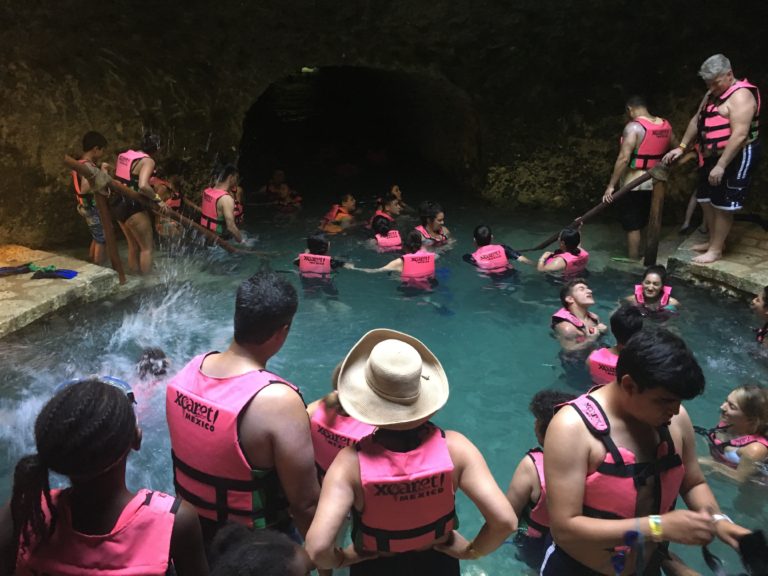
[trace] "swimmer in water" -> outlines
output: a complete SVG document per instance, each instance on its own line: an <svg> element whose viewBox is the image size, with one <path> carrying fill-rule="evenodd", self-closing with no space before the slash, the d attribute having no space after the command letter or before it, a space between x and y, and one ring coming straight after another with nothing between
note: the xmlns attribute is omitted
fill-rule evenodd
<svg viewBox="0 0 768 576"><path fill-rule="evenodd" d="M437 282L435 278L435 254L424 250L422 246L422 234L413 229L408 235L404 244L404 255L391 261L384 266L376 269L356 268L350 265L353 269L368 273L393 272L399 272L404 285L417 288L428 290L435 286Z"/></svg>
<svg viewBox="0 0 768 576"><path fill-rule="evenodd" d="M562 308L552 315L551 326L563 349L567 351L582 350L590 346L603 334L607 331L607 326L600 322L599 317L588 309L595 304L593 293L584 279L577 278L569 281L561 287L560 294Z"/></svg>
<svg viewBox="0 0 768 576"><path fill-rule="evenodd" d="M640 308L644 315L653 315L661 312L676 313L680 305L679 301L671 296L672 288L666 284L667 278L665 267L660 265L651 265L644 271L641 285L636 285L633 295L625 297L625 301Z"/></svg>
<svg viewBox="0 0 768 576"><path fill-rule="evenodd" d="M440 204L432 201L423 201L419 207L419 212L421 224L414 229L421 234L425 247L436 247L448 245L450 232L445 225L445 213Z"/></svg>
<svg viewBox="0 0 768 576"><path fill-rule="evenodd" d="M383 216L379 215L373 217L371 226L374 236L372 243L377 250L381 252L390 252L402 250L403 245L401 235L395 226L394 222Z"/></svg>
<svg viewBox="0 0 768 576"><path fill-rule="evenodd" d="M581 247L581 235L578 229L571 228L564 228L561 232L558 239L560 244L559 248L553 252L544 252L538 261L537 270L541 272L561 274L564 277L571 277L582 273L586 270L589 260L589 253Z"/></svg>
<svg viewBox="0 0 768 576"><path fill-rule="evenodd" d="M162 349L155 347L148 347L143 350L136 367L140 380L145 380L149 378L158 378L167 375L167 370L170 364L169 360Z"/></svg>
<svg viewBox="0 0 768 576"><path fill-rule="evenodd" d="M477 248L473 254L467 254L463 256L464 261L472 264L485 273L491 275L503 275L514 269L511 261L518 261L530 265L534 264L528 258L504 244L494 244L491 228L485 225L480 225L475 228L473 235L475 244Z"/></svg>
<svg viewBox="0 0 768 576"><path fill-rule="evenodd" d="M354 224L354 214L356 206L356 198L351 194L347 193L342 196L339 203L333 205L323 218L319 226L320 230L327 234L337 234L342 232Z"/></svg>
<svg viewBox="0 0 768 576"><path fill-rule="evenodd" d="M625 303L613 313L610 319L611 331L616 340L616 345L612 347L600 348L592 352L587 359L587 365L593 384L598 385L610 383L615 379L616 369L619 354L631 336L643 328L643 316L637 307Z"/></svg>
<svg viewBox="0 0 768 576"><path fill-rule="evenodd" d="M757 294L755 298L751 302L751 308L759 319L762 326L756 329L756 340L761 347L768 347L768 286L765 286L761 292Z"/></svg>
<svg viewBox="0 0 768 576"><path fill-rule="evenodd" d="M372 226L373 218L380 217L386 218L394 226L395 219L401 214L401 207L399 199L393 193L388 193L381 201L380 205L376 210L374 214L369 221L368 226L370 229Z"/></svg>

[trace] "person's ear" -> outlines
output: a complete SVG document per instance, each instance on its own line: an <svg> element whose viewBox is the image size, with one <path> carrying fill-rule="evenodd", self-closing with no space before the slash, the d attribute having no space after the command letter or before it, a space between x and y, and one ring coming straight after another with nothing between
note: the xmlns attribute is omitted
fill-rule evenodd
<svg viewBox="0 0 768 576"><path fill-rule="evenodd" d="M626 393L631 396L635 394L640 392L637 384L632 377L628 374L624 374L619 382L618 382L621 389Z"/></svg>

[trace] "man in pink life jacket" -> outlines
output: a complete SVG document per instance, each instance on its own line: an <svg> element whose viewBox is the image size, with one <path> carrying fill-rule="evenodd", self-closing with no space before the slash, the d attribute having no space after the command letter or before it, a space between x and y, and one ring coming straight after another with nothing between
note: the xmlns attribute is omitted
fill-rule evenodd
<svg viewBox="0 0 768 576"><path fill-rule="evenodd" d="M82 216L88 226L92 238L89 249L89 257L94 264L101 265L105 260L106 255L105 248L105 237L98 210L96 206L94 195L88 180L73 171L72 175L78 213ZM100 162L107 144L106 138L98 132L90 131L83 136L82 144L83 154L79 161L94 168L100 167L103 171L109 168L108 164Z"/></svg>
<svg viewBox="0 0 768 576"><path fill-rule="evenodd" d="M511 262L518 261L531 265L534 263L518 252L504 244L494 244L492 231L487 225L478 225L473 232L475 244L477 248L473 254L463 254L463 260L475 266L486 274L497 275L502 275L515 268Z"/></svg>
<svg viewBox="0 0 768 576"><path fill-rule="evenodd" d="M176 493L197 507L207 543L227 521L238 522L254 529L273 528L291 534L294 526L305 535L313 516L319 492L308 420L303 399L296 387L267 369L267 362L283 347L299 301L292 285L275 273L258 273L242 283L237 292L234 321L234 338L225 353L211 352L194 357L167 385L166 412L170 434Z"/></svg>
<svg viewBox="0 0 768 576"><path fill-rule="evenodd" d="M202 195L200 224L204 227L225 238L233 238L238 242L242 242L242 235L235 221L235 200L229 190L237 187L238 179L237 168L230 163L221 168L216 176L216 181L213 187L206 188Z"/></svg>
<svg viewBox="0 0 768 576"><path fill-rule="evenodd" d="M551 320L551 326L562 347L566 351L582 350L587 348L607 330L607 326L601 323L598 316L590 312L589 308L595 304L593 293L583 278L575 278L564 284L560 292L560 299L563 307L554 313Z"/></svg>
<svg viewBox="0 0 768 576"><path fill-rule="evenodd" d="M587 360L587 366L593 383L597 385L608 384L616 378L616 366L619 354L631 336L640 331L643 326L643 315L637 307L624 303L611 316L610 321L611 331L616 340L616 346L610 347L598 348L591 353Z"/></svg>
<svg viewBox="0 0 768 576"><path fill-rule="evenodd" d="M589 260L589 253L581 245L581 236L580 229L566 227L559 233L559 248L554 251L545 251L538 260L537 267L538 271L569 278L580 275L586 270Z"/></svg>
<svg viewBox="0 0 768 576"><path fill-rule="evenodd" d="M338 385L339 399L344 410L356 420L378 427L376 432L360 441L357 447L348 447L341 450L331 465L325 478L317 511L306 540L306 549L316 566L327 569L351 566L350 576L432 574L459 576L459 559L476 559L495 550L518 525L511 506L492 476L481 454L471 442L458 432L442 430L428 420L447 403L449 390L447 377L439 361L423 343L409 335L389 329L376 329L364 335L350 350L341 366ZM454 495L460 488L482 512L486 523L471 542L458 532ZM336 547L336 536L351 511L353 543L345 548Z"/></svg>
<svg viewBox="0 0 768 576"><path fill-rule="evenodd" d="M402 256L391 261L384 266L376 269L356 268L350 264L350 268L368 273L393 272L400 272L402 283L401 287L412 288L419 290L431 290L437 283L435 276L435 267L436 255L426 250L422 247L423 238L421 233L416 230L411 230L408 235L403 246L405 252Z"/></svg>
<svg viewBox="0 0 768 576"><path fill-rule="evenodd" d="M665 559L667 542L699 546L707 544L716 536L733 547L738 547L737 539L750 532L720 513L718 504L701 471L697 457L694 430L688 414L680 404L703 393L705 384L703 373L691 351L679 337L664 329L645 329L634 335L620 353L615 380L576 399L558 410L548 429L544 449L544 464L551 532L554 543L547 552L541 571L542 576L569 575L659 574L659 564ZM678 496L683 498L688 509L673 509Z"/></svg>
<svg viewBox="0 0 768 576"><path fill-rule="evenodd" d="M681 156L687 148L696 143L700 154L699 181L697 195L709 233L709 241L692 246L693 250L703 253L691 260L700 264L708 264L720 259L733 222L733 213L742 209L761 150L759 135L760 94L758 88L746 80L736 80L730 62L723 54L716 54L705 60L699 71L699 75L704 81L708 90L687 127L678 147L665 154L664 162L669 163Z"/></svg>
<svg viewBox="0 0 768 576"><path fill-rule="evenodd" d="M574 394L553 390L541 390L534 395L529 405L529 410L535 418L534 429L539 446L529 450L519 463L507 489L507 497L521 523L514 540L517 547L517 558L536 570L540 568L548 543L549 526L543 458L543 447L547 429L554 415L555 407L575 399Z"/></svg>
<svg viewBox="0 0 768 576"><path fill-rule="evenodd" d="M630 120L625 126L622 135L619 153L603 197L603 202L612 203L614 191L618 185L630 182L643 174L660 162L665 153L672 147L678 145L670 123L665 119L651 114L643 97L635 95L627 99L626 110ZM638 260L641 256L642 232L647 225L650 211L653 180L648 180L631 191L618 202L619 220L627 235L628 255L629 259Z"/></svg>

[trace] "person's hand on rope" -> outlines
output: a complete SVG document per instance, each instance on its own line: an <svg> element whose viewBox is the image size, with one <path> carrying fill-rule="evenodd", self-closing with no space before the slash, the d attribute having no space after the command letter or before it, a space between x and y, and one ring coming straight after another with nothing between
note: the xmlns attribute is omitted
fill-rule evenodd
<svg viewBox="0 0 768 576"><path fill-rule="evenodd" d="M604 203L609 204L613 201L613 198L614 186L610 185L608 185L605 190L602 200Z"/></svg>
<svg viewBox="0 0 768 576"><path fill-rule="evenodd" d="M670 165L676 161L679 157L683 155L684 149L680 147L676 147L671 150L664 155L662 159L662 162L667 165Z"/></svg>

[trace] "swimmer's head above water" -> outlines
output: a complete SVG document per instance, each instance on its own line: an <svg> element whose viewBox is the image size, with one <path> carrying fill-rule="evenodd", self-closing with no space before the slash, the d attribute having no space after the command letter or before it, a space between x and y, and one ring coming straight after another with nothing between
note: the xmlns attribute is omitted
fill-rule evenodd
<svg viewBox="0 0 768 576"><path fill-rule="evenodd" d="M482 224L475 228L473 233L475 244L479 247L488 245L492 242L493 238L492 231L490 227Z"/></svg>

